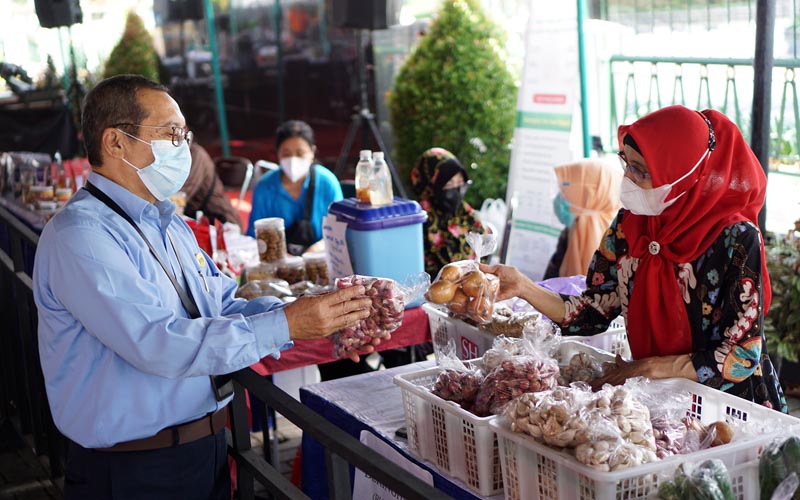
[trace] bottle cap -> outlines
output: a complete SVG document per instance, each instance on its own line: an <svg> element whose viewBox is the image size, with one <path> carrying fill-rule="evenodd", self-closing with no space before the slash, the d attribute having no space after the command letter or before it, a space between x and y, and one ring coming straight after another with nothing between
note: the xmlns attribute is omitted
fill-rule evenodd
<svg viewBox="0 0 800 500"><path fill-rule="evenodd" d="M373 153L373 159L377 161L378 160L383 160L384 158L384 153L379 151Z"/></svg>
<svg viewBox="0 0 800 500"><path fill-rule="evenodd" d="M372 155L372 151L370 150L361 150L359 154L360 158L364 158L369 159Z"/></svg>

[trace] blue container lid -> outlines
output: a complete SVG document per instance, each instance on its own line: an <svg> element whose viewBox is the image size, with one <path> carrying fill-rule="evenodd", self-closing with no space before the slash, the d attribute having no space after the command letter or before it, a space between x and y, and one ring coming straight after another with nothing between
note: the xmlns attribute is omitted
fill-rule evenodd
<svg viewBox="0 0 800 500"><path fill-rule="evenodd" d="M329 207L329 213L335 215L339 221L347 223L349 228L357 230L375 230L422 223L427 219L427 214L416 201L395 197L391 205L376 207L369 204L357 202L357 198L353 197L331 203Z"/></svg>

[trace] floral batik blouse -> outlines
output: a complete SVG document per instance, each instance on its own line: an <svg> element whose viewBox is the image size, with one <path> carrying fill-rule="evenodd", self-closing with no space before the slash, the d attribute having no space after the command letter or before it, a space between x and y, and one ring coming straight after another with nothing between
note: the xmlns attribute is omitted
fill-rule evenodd
<svg viewBox="0 0 800 500"><path fill-rule="evenodd" d="M763 314L753 297L762 295L760 232L751 222L738 222L725 228L711 246L694 262L676 265L675 272L687 311L692 333L692 361L700 383L786 413L787 405L775 371L767 353L763 329ZM565 296L565 319L561 327L565 334L589 336L605 331L611 320L620 314L627 318L628 303L639 260L628 255L628 244L621 229L622 210L605 235L591 262L586 278L587 289L581 296Z"/></svg>

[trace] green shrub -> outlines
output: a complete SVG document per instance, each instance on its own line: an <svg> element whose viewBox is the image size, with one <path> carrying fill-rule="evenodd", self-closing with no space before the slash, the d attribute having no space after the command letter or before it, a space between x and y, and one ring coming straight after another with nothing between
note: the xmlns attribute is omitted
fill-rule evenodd
<svg viewBox="0 0 800 500"><path fill-rule="evenodd" d="M468 170L474 182L467 195L467 201L477 207L486 198L504 198L507 185L511 141L515 122L517 86L504 50L505 34L481 9L478 0L446 0L436 19L397 75L389 100L392 127L395 140L394 158L405 179L421 153L433 146L442 147L454 153Z"/></svg>
<svg viewBox="0 0 800 500"><path fill-rule="evenodd" d="M789 361L798 362L800 357L800 239L796 231L800 231L800 219L795 224L796 230L781 238L767 248L767 263L773 292L771 307L765 319L765 333L768 343L768 349L771 354L776 354Z"/></svg>
<svg viewBox="0 0 800 500"><path fill-rule="evenodd" d="M159 82L158 56L155 50L152 37L146 29L142 20L138 15L131 11L127 15L125 30L120 40L114 48L108 58L103 75L104 78L122 74L137 74Z"/></svg>

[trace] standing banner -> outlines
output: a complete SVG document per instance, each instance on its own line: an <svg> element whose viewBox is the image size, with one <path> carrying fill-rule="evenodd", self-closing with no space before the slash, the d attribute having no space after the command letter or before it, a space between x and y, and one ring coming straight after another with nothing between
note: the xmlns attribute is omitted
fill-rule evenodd
<svg viewBox="0 0 800 500"><path fill-rule="evenodd" d="M552 202L558 190L554 167L572 161L578 156L571 146L580 147L578 133L580 128L579 97L578 37L577 32L577 5L576 1L556 2L549 0L533 0L526 35L526 54L517 105L517 120L513 138L507 201L514 209L506 262L517 267L531 279L540 280L555 249L559 234L564 227L555 216Z"/></svg>

